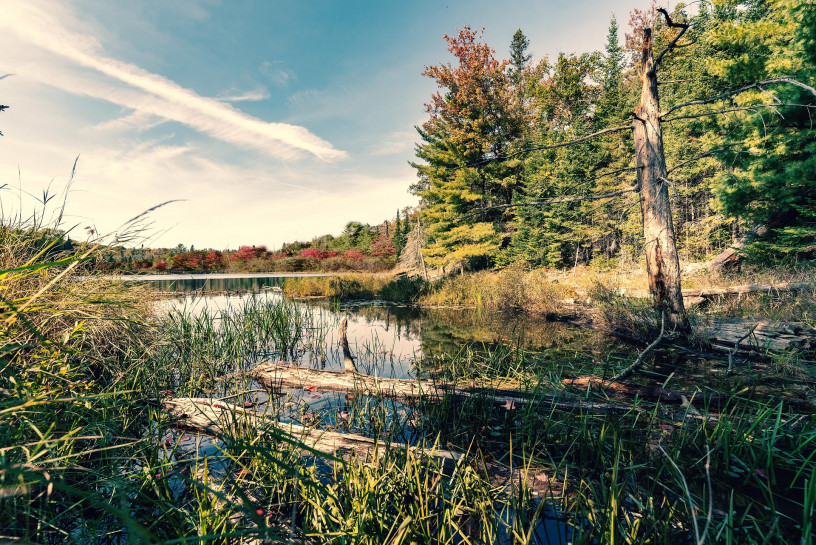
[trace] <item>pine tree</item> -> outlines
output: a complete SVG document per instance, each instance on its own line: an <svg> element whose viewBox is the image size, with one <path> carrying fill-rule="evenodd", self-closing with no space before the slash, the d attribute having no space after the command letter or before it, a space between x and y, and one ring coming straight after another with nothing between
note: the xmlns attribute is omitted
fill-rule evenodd
<svg viewBox="0 0 816 545"><path fill-rule="evenodd" d="M741 85L778 78L792 78L807 85L810 89L782 82L769 84L724 100L707 108L716 110L744 108L726 117L710 118L707 128L712 135L712 146L727 147L738 153L722 153L730 168L721 170L714 181L714 191L723 212L743 219L749 227L761 224L767 228L766 235L750 243L745 250L757 256L777 257L816 253L816 140L812 127L813 108L816 104L813 88L816 81L816 3L790 0L726 2L725 9L714 13L712 45L718 55L710 62L709 69L726 80Z"/></svg>
<svg viewBox="0 0 816 545"><path fill-rule="evenodd" d="M399 208L396 213L396 217L394 231L394 235L392 239L395 248L396 248L398 258L405 245L405 241L406 235L404 227L400 217L400 213Z"/></svg>
<svg viewBox="0 0 816 545"><path fill-rule="evenodd" d="M524 94L524 77L528 62L532 59L532 55L526 53L529 46L529 41L519 28L514 34L510 48L510 63L508 69L508 73L511 83L519 96Z"/></svg>
<svg viewBox="0 0 816 545"><path fill-rule="evenodd" d="M427 223L430 243L424 252L430 266L445 266L455 263L485 266L495 257L502 243L505 215L492 207L511 202L520 182L521 160L494 161L506 155L521 133L522 123L512 105L511 91L505 69L508 63L495 60L493 49L478 40L476 32L465 26L456 37L445 36L449 51L458 59L458 65L439 65L426 68L424 75L433 78L444 91L435 93L426 108L431 117L418 131L423 141L417 148L417 157L425 163L411 163L417 169L419 180L411 190L422 198L421 218Z"/></svg>

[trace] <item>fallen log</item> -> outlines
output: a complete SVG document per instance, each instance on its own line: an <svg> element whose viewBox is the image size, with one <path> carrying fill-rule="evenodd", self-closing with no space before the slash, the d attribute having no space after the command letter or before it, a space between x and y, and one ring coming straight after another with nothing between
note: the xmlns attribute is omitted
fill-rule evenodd
<svg viewBox="0 0 816 545"><path fill-rule="evenodd" d="M383 453L389 448L408 449L414 451L422 451L437 457L456 460L462 455L453 451L424 449L399 443L390 443L379 441L356 434L334 432L307 427L291 423L282 423L275 420L272 415L207 398L170 398L163 402L163 411L172 418L177 426L191 429L215 436L240 434L270 426L283 433L287 438L313 450L332 456L339 452L342 455Z"/></svg>
<svg viewBox="0 0 816 545"><path fill-rule="evenodd" d="M734 286L698 288L694 289L682 289L683 298L706 297L710 297L720 295L739 294L758 293L769 293L795 291L816 288L816 284L809 282L781 282L777 283L770 283L750 284ZM651 297L651 293L647 290L634 290L630 291L621 289L621 295L627 296L635 298L646 298Z"/></svg>
<svg viewBox="0 0 816 545"><path fill-rule="evenodd" d="M518 409L532 403L538 411L551 411L578 412L591 415L604 415L625 414L637 409L630 404L583 399L564 392L556 395L545 395L535 392L524 392L516 390L470 387L463 387L421 379L388 379L352 373L343 373L287 366L264 362L249 372L250 376L274 391L282 388L307 389L328 392L394 397L400 400L423 399L436 402L447 396L462 400L478 396L492 401L496 407L506 410ZM683 420L683 414L665 413L664 418Z"/></svg>
<svg viewBox="0 0 816 545"><path fill-rule="evenodd" d="M738 264L740 259L740 252L750 240L758 236L764 235L768 230L766 226L762 224L758 224L749 230L736 242L708 262L689 264L683 267L681 274L685 276L690 276L705 271L717 274L721 273L723 269Z"/></svg>
<svg viewBox="0 0 816 545"><path fill-rule="evenodd" d="M585 375L570 379L563 379L562 384L582 389L589 389L595 391L603 391L611 395L623 397L639 397L644 400L657 401L666 404L685 406L691 405L699 407L711 407L725 400L724 396L717 394L709 394L696 390L670 390L660 387L608 381L596 376Z"/></svg>
<svg viewBox="0 0 816 545"><path fill-rule="evenodd" d="M781 353L792 349L799 350L816 350L816 330L801 322L775 322L752 319L718 319L705 329L701 333L714 347L734 353L759 352L769 352Z"/></svg>

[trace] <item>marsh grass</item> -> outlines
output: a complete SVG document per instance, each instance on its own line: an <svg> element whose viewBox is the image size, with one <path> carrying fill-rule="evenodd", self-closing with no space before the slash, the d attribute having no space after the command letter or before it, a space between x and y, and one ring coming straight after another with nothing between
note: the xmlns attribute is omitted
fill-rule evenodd
<svg viewBox="0 0 816 545"><path fill-rule="evenodd" d="M62 234L31 224L3 228L0 410L0 540L48 543L248 543L254 540L320 543L543 543L542 519L559 522L556 543L686 543L696 532L708 543L806 543L811 539L816 498L816 416L799 412L739 382L716 384L728 401L715 408L686 409L688 418L668 419L657 405L634 399L628 413L604 416L542 409L537 401L561 388L561 379L579 374L597 358L612 360L591 350L569 359L570 346L556 356L525 351L518 345L471 345L451 354L425 355L420 371L460 383L511 384L527 392L531 402L498 408L489 389L474 397L400 403L386 397L340 396L311 423L361 431L375 437L396 438L466 453L450 468L432 457L383 446L382 455L344 460L316 453L272 426L253 427L236 425L216 438L195 437L164 417L158 407L169 388L187 396L218 389L239 403L253 399L237 370L265 358L315 349L332 342L333 323L324 325L320 312L288 301L253 301L219 315L178 310L161 320L153 312L151 295L140 287L79 276L80 266L59 277L84 251L56 252ZM537 299L543 309L564 290L546 289L537 295L508 275L485 290L475 285L459 293L460 301L487 301L504 293L510 309ZM280 417L282 400L272 398L264 410ZM362 352L380 353L388 349L373 338ZM570 390L564 394L603 401L604 395Z"/></svg>

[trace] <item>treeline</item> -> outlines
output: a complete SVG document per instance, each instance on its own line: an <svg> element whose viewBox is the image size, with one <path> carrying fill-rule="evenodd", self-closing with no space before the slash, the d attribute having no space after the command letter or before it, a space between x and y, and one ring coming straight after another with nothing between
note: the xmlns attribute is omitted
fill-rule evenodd
<svg viewBox="0 0 816 545"><path fill-rule="evenodd" d="M624 40L613 16L603 51L534 60L529 53L529 42L520 29L513 37L507 59L499 59L479 33L467 27L445 39L455 62L428 67L423 74L435 80L440 89L425 106L430 118L418 129L421 139L414 164L419 178L410 190L421 199L420 220L428 239L423 254L428 266L476 269L522 263L532 266L560 267L585 264L607 267L640 260L644 245L631 130L617 130L630 124L641 93L638 70L643 28L652 28L655 56L679 33L654 11L633 11ZM681 5L670 15L673 21L691 25L675 49L662 60L660 75L661 116L677 245L681 260L694 261L716 254L760 224L764 235L749 242L745 252L757 259L811 258L816 252L816 146L812 123L816 77L816 4L786 0L700 2L698 13L689 16ZM677 105L720 95L721 99L675 109ZM763 81L769 82L732 95L728 91Z"/></svg>
<svg viewBox="0 0 816 545"><path fill-rule="evenodd" d="M340 271L377 272L391 269L395 266L406 243L409 228L407 222L416 220L416 212L409 208L397 212L395 218L374 226L355 221L349 222L338 237L328 234L316 237L308 242L297 241L283 244L279 250L271 251L262 245L242 246L235 250L197 249L180 244L174 248L127 248L122 246L110 247L101 252L96 265L99 270L110 272L157 273L168 272L290 272L313 271Z"/></svg>

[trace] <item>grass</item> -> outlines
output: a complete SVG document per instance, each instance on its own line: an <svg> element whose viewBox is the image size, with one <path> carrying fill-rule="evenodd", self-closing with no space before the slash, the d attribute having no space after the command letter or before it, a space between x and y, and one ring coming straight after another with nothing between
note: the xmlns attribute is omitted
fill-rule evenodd
<svg viewBox="0 0 816 545"><path fill-rule="evenodd" d="M660 405L629 399L630 410L612 415L542 410L544 396L562 391L562 379L603 368L624 367L636 354L620 344L598 349L594 336L538 353L524 348L519 340L496 344L470 344L455 352L426 352L417 365L440 379L484 385L509 384L528 391L531 403L497 408L489 389L481 396L401 403L385 397L340 396L308 417L311 423L466 452L452 468L430 457L395 448L378 457L341 460L304 451L303 445L272 427L236 429L196 446L192 435L167 419L158 405L170 389L176 395L231 394L235 403L252 402L255 388L240 372L256 361L327 350L334 325L327 313L295 302L255 299L222 312L177 310L160 319L148 290L79 274L78 255L58 253L60 234L35 223L2 226L0 374L0 540L46 543L234 543L256 539L316 543L539 543L543 518L572 543L678 543L697 535L707 543L806 543L812 539L816 484L816 418L760 391L762 375L698 380L693 364L682 379L721 394L724 402L687 411L689 419L670 418ZM449 280L431 289L409 280L360 278L308 279L286 293L334 290L338 298L369 296L422 297L425 304L471 304L490 310L533 308L548 314L563 297L578 293L561 281L547 283L543 272L511 271ZM282 418L299 412L290 399L272 397L267 409ZM603 402L602 394L567 389L564 393ZM654 375L661 385L679 378Z"/></svg>

